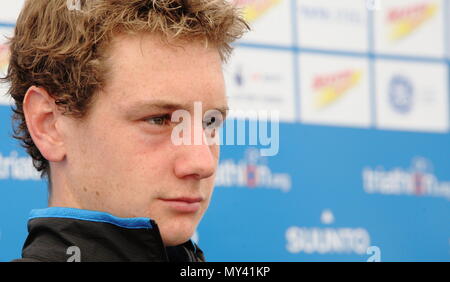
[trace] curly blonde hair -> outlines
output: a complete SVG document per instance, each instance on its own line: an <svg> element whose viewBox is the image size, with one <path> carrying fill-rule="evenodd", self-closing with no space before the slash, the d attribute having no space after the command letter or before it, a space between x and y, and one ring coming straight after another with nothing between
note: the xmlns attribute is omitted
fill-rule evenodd
<svg viewBox="0 0 450 282"><path fill-rule="evenodd" d="M15 101L13 117L14 138L20 140L22 145L32 157L34 167L41 172L41 177L49 177L50 171L49 162L42 155L34 143L28 131L23 109L24 96L31 86L37 86L46 89L64 113L77 118L84 117L93 101L96 92L104 86L107 72L106 57L106 50L114 35L121 33L134 34L144 32L157 33L165 39L201 40L218 48L223 62L228 58L232 50L231 43L242 36L249 28L239 11L229 0L27 0L18 18L13 37L9 38L11 54L10 62L6 76L2 80L10 83L9 93ZM71 2L78 4L71 7Z"/></svg>

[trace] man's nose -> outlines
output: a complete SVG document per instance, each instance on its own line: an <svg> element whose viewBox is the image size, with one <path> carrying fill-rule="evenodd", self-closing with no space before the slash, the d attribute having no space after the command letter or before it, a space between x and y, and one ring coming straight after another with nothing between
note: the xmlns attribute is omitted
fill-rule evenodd
<svg viewBox="0 0 450 282"><path fill-rule="evenodd" d="M184 178L190 176L200 180L201 179L210 177L214 174L217 166L218 151L219 149L217 145L209 145L204 142L199 143L193 143L189 145L177 145L174 149L178 151L174 169L175 171L175 175L179 178Z"/></svg>

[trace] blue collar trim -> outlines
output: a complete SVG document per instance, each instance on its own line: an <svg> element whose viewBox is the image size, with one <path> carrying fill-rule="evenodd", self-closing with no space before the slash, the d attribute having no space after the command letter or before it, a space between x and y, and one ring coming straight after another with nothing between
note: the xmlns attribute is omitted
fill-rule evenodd
<svg viewBox="0 0 450 282"><path fill-rule="evenodd" d="M73 208L53 207L42 209L35 209L30 212L29 220L36 218L67 218L74 219L97 222L109 223L123 228L136 229L145 228L149 229L153 228L151 222L149 218L142 217L128 218L123 218L117 217L105 212L86 210Z"/></svg>

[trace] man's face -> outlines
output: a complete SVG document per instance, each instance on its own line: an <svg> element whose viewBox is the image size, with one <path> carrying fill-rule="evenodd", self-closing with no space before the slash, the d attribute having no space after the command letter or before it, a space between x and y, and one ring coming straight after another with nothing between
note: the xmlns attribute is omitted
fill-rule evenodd
<svg viewBox="0 0 450 282"><path fill-rule="evenodd" d="M67 185L74 195L80 207L86 209L105 211L121 217L148 217L157 221L165 246L181 244L191 237L208 206L213 192L214 178L219 156L219 145L175 145L170 137L175 124L170 121L170 114L178 108L188 110L193 118L194 102L202 102L202 115L210 109L223 109L227 107L221 60L217 48L207 48L200 42L185 43L181 48L167 45L154 35L117 35L109 50L111 72L106 85L96 98L86 118L81 121L73 120L70 136L67 136ZM199 125L189 124L193 130Z"/></svg>

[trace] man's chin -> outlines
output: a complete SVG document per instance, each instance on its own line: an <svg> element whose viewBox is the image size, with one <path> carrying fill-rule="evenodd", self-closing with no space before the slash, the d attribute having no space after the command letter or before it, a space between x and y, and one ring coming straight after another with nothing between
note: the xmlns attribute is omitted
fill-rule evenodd
<svg viewBox="0 0 450 282"><path fill-rule="evenodd" d="M195 231L195 228L191 228L179 229L174 229L164 230L164 228L160 229L162 240L165 246L167 247L172 246L176 246L184 243L191 239Z"/></svg>
<svg viewBox="0 0 450 282"><path fill-rule="evenodd" d="M198 226L199 220L198 215L194 214L190 214L188 215L178 215L166 218L163 220L158 221L157 219L155 220L157 225L158 225L162 240L165 246L176 246L184 243L190 240L194 234Z"/></svg>

